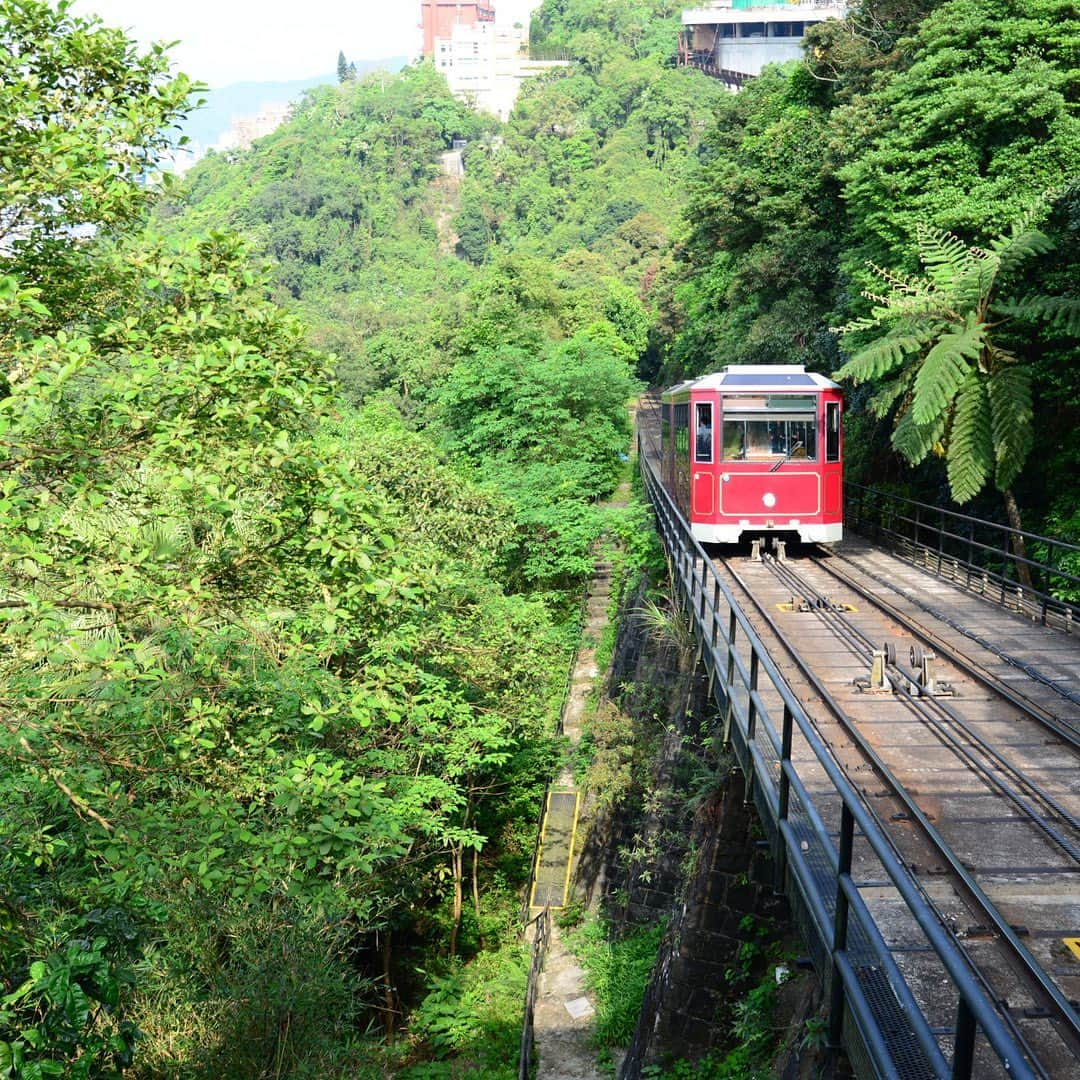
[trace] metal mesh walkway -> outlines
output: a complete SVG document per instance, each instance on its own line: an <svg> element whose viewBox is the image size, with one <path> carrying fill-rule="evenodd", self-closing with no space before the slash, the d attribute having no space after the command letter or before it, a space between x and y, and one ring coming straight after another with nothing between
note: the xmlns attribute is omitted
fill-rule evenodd
<svg viewBox="0 0 1080 1080"><path fill-rule="evenodd" d="M531 903L533 907L564 908L567 899L578 815L579 795L575 790L549 791L545 810Z"/></svg>

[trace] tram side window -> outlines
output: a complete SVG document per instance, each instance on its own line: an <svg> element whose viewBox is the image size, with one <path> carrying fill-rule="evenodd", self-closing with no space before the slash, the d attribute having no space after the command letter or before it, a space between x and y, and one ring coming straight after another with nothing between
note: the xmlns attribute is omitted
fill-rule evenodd
<svg viewBox="0 0 1080 1080"><path fill-rule="evenodd" d="M826 430L826 462L832 462L840 461L840 404L836 402L827 402L825 422Z"/></svg>
<svg viewBox="0 0 1080 1080"><path fill-rule="evenodd" d="M677 457L689 459L689 404L675 404L673 410L674 429L673 436L673 448Z"/></svg>
<svg viewBox="0 0 1080 1080"><path fill-rule="evenodd" d="M710 463L713 459L713 447L712 404L707 402L700 402L695 404L695 460L701 463Z"/></svg>
<svg viewBox="0 0 1080 1080"><path fill-rule="evenodd" d="M722 438L722 457L726 460L736 460L745 458L746 446L746 422L742 420L731 420L725 419L723 423Z"/></svg>

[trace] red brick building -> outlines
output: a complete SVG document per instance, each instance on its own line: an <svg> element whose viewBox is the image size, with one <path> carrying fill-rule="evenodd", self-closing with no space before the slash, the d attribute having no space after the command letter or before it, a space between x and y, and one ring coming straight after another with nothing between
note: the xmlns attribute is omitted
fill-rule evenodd
<svg viewBox="0 0 1080 1080"><path fill-rule="evenodd" d="M421 23L423 34L423 56L432 57L435 51L435 40L440 39L450 39L454 25L472 26L486 22L495 23L495 0L479 3L460 0L421 0Z"/></svg>

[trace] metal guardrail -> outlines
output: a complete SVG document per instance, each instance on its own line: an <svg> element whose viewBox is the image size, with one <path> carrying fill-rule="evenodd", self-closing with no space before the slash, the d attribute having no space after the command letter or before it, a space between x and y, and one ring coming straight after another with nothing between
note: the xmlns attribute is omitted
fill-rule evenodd
<svg viewBox="0 0 1080 1080"><path fill-rule="evenodd" d="M1080 576L1065 568L1066 559L1073 556L1080 565L1080 546L985 520L849 482L845 486L845 526L910 557L917 555L920 566L969 589L1038 619L1044 624L1058 625L1069 631L1080 623L1080 603L1067 597L1080 595ZM1026 555L1015 554L1014 538L1023 539ZM1033 583L1029 586L1022 582L1021 566L1025 568Z"/></svg>
<svg viewBox="0 0 1080 1080"><path fill-rule="evenodd" d="M723 82L730 86L740 88L755 77L745 72L739 72L723 68L714 63L709 59L702 59L695 56L691 56L684 59L683 66L694 67L710 77Z"/></svg>
<svg viewBox="0 0 1080 1080"><path fill-rule="evenodd" d="M529 1080L532 1067L532 1058L534 1046L534 1021L535 1005L539 989L539 981L551 935L551 917L549 909L545 908L537 917L531 964L525 1006L525 1015L519 1054L518 1080Z"/></svg>
<svg viewBox="0 0 1080 1080"><path fill-rule="evenodd" d="M922 1080L933 1077L971 1080L976 1054L995 1056L1008 1077L1027 1080L1035 1075L978 981L960 947L946 930L855 789L832 756L743 613L655 475L648 450L643 446L639 461L682 604L692 618L711 689L725 719L725 729L774 850L778 888L785 888L831 1002L829 1035L832 1046L843 1044L860 1075ZM864 856L869 848L922 938L915 950L933 961L945 1013L928 1016L915 997L852 875L856 845ZM762 695L764 690L782 705L769 707ZM839 830L825 824L839 817ZM912 956L910 941L902 951Z"/></svg>

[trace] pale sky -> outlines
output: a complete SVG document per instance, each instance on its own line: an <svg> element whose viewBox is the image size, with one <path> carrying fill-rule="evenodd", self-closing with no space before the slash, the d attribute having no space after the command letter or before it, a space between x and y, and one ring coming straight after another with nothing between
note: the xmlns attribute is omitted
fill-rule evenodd
<svg viewBox="0 0 1080 1080"><path fill-rule="evenodd" d="M244 81L269 81L301 79L334 72L339 50L350 60L382 59L397 56L414 57L419 51L420 0L76 0L72 8L79 15L97 14L107 25L122 28L138 42L179 41L170 53L177 69L213 88ZM498 22L524 22L541 0L494 0Z"/></svg>

